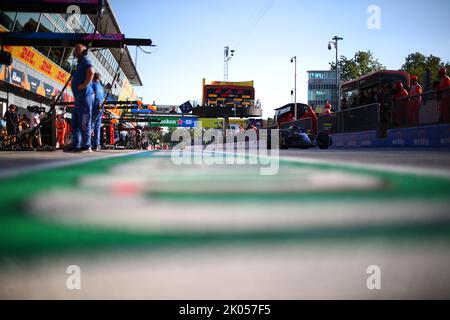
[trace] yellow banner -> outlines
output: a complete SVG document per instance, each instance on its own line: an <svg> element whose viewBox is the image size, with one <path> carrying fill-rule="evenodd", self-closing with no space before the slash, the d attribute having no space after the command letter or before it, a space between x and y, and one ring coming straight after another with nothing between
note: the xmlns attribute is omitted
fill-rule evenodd
<svg viewBox="0 0 450 320"><path fill-rule="evenodd" d="M56 64L45 57L37 51L31 47L17 46L5 46L4 50L11 53L12 57L32 68L37 71L52 79L63 85L66 83L70 76L70 74ZM0 32L4 32L7 30L0 26Z"/></svg>
<svg viewBox="0 0 450 320"><path fill-rule="evenodd" d="M254 81L244 81L238 82L220 81L212 81L208 82L205 82L205 85L210 85L229 86L244 86L253 87L254 85Z"/></svg>
<svg viewBox="0 0 450 320"><path fill-rule="evenodd" d="M66 83L70 76L70 74L56 64L49 60L34 49L30 47L16 46L5 46L5 51L11 52L13 58L26 64L34 69L39 72L50 78L63 85Z"/></svg>
<svg viewBox="0 0 450 320"><path fill-rule="evenodd" d="M247 121L246 119L234 118L233 119L229 119L229 123L232 124L238 124L244 126L246 125Z"/></svg>
<svg viewBox="0 0 450 320"><path fill-rule="evenodd" d="M219 129L223 128L223 119L219 119L201 118L199 120L199 124L200 126L200 122L202 127L207 129L211 128L215 129Z"/></svg>
<svg viewBox="0 0 450 320"><path fill-rule="evenodd" d="M34 83L30 83L26 73L21 75L17 70L15 74L11 66L9 67L0 67L0 80L4 81L8 78L15 77L15 81L10 82L14 84L44 96L50 97L58 93L58 88L54 88L38 80L44 80L49 78L64 86L70 76L70 74L53 62L31 47L21 46L4 46L4 50L11 53L12 57L16 60L23 63L28 67L42 74L45 78L36 80L39 84L35 87ZM137 95L134 89L129 82L128 79L125 79L119 95L119 100L137 100ZM64 101L73 101L72 93L70 84L69 82ZM6 32L7 30L0 25L0 32ZM114 110L115 115L119 115L121 111L119 110Z"/></svg>

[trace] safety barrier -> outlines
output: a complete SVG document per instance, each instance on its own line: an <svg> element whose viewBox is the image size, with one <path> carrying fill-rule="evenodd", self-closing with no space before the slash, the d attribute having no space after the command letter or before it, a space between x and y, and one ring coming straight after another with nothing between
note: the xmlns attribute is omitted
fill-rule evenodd
<svg viewBox="0 0 450 320"><path fill-rule="evenodd" d="M434 125L429 125L404 128L397 128L387 129L386 137L382 138L379 138L376 131L372 131L332 134L333 144L330 148L417 148L439 148L450 149L450 124L432 124Z"/></svg>
<svg viewBox="0 0 450 320"><path fill-rule="evenodd" d="M380 104L376 103L377 104L372 104L345 110L327 115L322 115L318 117L318 130L330 133L339 133L356 132L374 130L378 130L380 123Z"/></svg>
<svg viewBox="0 0 450 320"><path fill-rule="evenodd" d="M345 110L327 115L322 115L318 117L318 130L333 133L343 133L358 132L376 130L385 131L391 128L401 128L437 124L441 124L450 123L450 88L442 91L430 91L420 95L410 96L398 99L394 99L393 95L387 95L383 96L382 103L375 103Z"/></svg>
<svg viewBox="0 0 450 320"><path fill-rule="evenodd" d="M312 118L303 118L305 119L300 119L296 121L287 123L283 123L280 127L282 129L288 128L288 127L292 126L296 126L303 129L308 132L309 131L310 131L313 129Z"/></svg>
<svg viewBox="0 0 450 320"><path fill-rule="evenodd" d="M450 88L442 91L432 91L426 92L420 95L409 96L397 99L392 99L390 105L390 128L396 128L411 127L423 125L450 123Z"/></svg>

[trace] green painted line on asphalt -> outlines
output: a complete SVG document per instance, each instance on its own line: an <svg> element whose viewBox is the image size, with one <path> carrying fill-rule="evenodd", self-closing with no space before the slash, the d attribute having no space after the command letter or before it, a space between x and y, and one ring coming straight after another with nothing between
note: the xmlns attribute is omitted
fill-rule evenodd
<svg viewBox="0 0 450 320"><path fill-rule="evenodd" d="M271 194L252 193L250 190L242 194L230 193L212 194L208 192L203 193L175 192L153 192L147 195L152 198L163 201L190 202L213 202L234 201L251 202L255 201L264 202L284 202L288 201L297 202L314 202L318 201L322 202L326 201L341 202L359 202L373 200L415 200L420 201L427 200L450 199L450 179L431 176L416 175L403 173L385 172L380 170L372 169L352 168L354 167L334 164L320 164L304 163L286 160L281 160L279 165L295 168L328 171L339 171L354 174L359 174L374 177L380 179L385 183L384 188L378 190L366 191L367 190L360 191L356 190L348 191L324 191L283 193ZM270 182L270 175L265 179Z"/></svg>
<svg viewBox="0 0 450 320"><path fill-rule="evenodd" d="M288 242L294 242L299 245L319 244L334 245L349 243L354 243L360 241L396 245L407 244L413 247L415 243L425 242L428 244L433 241L450 244L450 224L434 223L418 225L417 224L357 226L313 228L303 230L293 230L254 232L202 232L185 234L168 232L162 233L155 232L149 233L120 231L103 228L78 228L56 224L50 222L24 216L10 216L2 218L0 225L0 233L2 237L0 244L0 262L13 258L35 258L44 255L53 255L97 253L104 250L135 250L139 249L154 250L176 248L240 245L253 244L282 244Z"/></svg>
<svg viewBox="0 0 450 320"><path fill-rule="evenodd" d="M120 164L151 156L151 152L117 158L102 159L69 167L45 170L1 181L0 188L0 206L2 210L0 217L0 261L9 257L37 257L44 254L62 254L76 252L94 252L105 249L160 248L218 244L224 245L254 242L258 243L292 241L301 244L321 242L329 243L355 241L386 241L395 243L399 241L450 241L450 225L446 223L387 225L374 226L314 228L305 230L296 230L253 232L237 232L216 233L201 232L190 234L176 233L134 232L96 227L69 226L28 215L27 199L55 189L76 190L79 177L107 173L108 169ZM379 200L448 199L450 192L450 181L436 177L421 177L405 174L359 169L351 169L333 165L295 163L282 161L281 165L326 170L339 170L376 176L386 181L388 186L385 190L372 192L305 193L284 195L279 199L270 199L265 195L241 195L234 201L291 201L295 202L310 201L323 201L328 198L332 200L353 201ZM190 196L167 193L156 195L156 198L172 201L211 201L228 199L232 195L221 194L216 197L206 196Z"/></svg>
<svg viewBox="0 0 450 320"><path fill-rule="evenodd" d="M76 188L78 179L84 176L95 174L105 173L110 167L132 161L141 157L146 156L145 154L133 154L126 156L95 160L90 162L77 164L69 167L60 167L53 169L47 169L21 175L16 177L4 179L0 181L0 206L2 209L2 214L6 214L10 213L8 210L21 208L25 200L40 193L55 189L69 189Z"/></svg>

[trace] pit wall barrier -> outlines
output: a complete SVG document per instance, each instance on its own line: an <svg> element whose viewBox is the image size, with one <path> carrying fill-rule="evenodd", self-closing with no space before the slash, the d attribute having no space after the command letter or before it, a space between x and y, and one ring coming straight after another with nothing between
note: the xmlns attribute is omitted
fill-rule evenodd
<svg viewBox="0 0 450 320"><path fill-rule="evenodd" d="M335 149L356 148L433 148L450 149L450 124L444 124L440 125L434 125L409 128L405 128L387 129L387 138L377 138L377 130L352 133L340 133L332 134L333 145L329 148Z"/></svg>

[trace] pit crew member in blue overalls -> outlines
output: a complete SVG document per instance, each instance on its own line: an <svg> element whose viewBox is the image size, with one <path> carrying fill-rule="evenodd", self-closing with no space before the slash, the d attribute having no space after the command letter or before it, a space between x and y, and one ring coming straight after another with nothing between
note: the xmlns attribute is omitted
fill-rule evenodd
<svg viewBox="0 0 450 320"><path fill-rule="evenodd" d="M75 105L72 112L72 128L73 132L72 147L69 151L75 151L92 152L91 146L92 120L92 112L94 101L94 96L92 86L93 77L95 72L91 61L87 55L88 51L86 46L82 44L77 44L74 49L73 56L78 59L77 68L73 76L71 85L75 100Z"/></svg>
<svg viewBox="0 0 450 320"><path fill-rule="evenodd" d="M97 71L93 78L92 86L94 94L94 104L92 114L92 122L93 136L92 147L94 151L101 151L101 142L100 140L103 111L104 89L101 83L101 76Z"/></svg>

